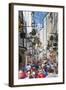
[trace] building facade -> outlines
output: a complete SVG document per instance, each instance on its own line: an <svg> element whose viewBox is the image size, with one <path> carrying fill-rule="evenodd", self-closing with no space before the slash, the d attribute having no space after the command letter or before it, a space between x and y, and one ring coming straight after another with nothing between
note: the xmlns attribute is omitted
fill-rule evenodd
<svg viewBox="0 0 66 90"><path fill-rule="evenodd" d="M45 56L47 57L47 53L50 49L51 47L57 51L58 47L58 13L54 12L48 12L45 17L44 17L42 22L43 24L43 26L42 27L38 27L41 25L36 25L35 21L33 20L34 12L26 11L20 11L19 14L19 58L20 56L19 60L20 59L19 61L22 63L27 64L28 62L32 62L32 60L37 60L44 59L44 55ZM39 43L40 45L40 46L38 45ZM34 34L36 35L31 35Z"/></svg>

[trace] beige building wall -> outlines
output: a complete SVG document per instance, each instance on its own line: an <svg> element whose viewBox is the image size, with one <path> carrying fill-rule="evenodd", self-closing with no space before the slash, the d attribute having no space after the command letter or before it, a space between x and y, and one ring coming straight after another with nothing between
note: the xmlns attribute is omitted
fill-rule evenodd
<svg viewBox="0 0 66 90"><path fill-rule="evenodd" d="M53 33L57 33L57 30L58 26L57 28L58 20L57 22L58 18L58 14L53 12L52 15L53 18L51 23L51 19L50 14L49 12L46 18L47 18L47 40L49 40L50 35Z"/></svg>

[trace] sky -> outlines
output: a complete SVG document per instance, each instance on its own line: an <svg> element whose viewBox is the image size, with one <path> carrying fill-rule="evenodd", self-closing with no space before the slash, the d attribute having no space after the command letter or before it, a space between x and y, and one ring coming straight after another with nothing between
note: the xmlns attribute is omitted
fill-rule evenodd
<svg viewBox="0 0 66 90"><path fill-rule="evenodd" d="M32 17L36 24L39 25L43 25L45 23L43 21L45 16L46 16L48 12L34 12L34 16Z"/></svg>

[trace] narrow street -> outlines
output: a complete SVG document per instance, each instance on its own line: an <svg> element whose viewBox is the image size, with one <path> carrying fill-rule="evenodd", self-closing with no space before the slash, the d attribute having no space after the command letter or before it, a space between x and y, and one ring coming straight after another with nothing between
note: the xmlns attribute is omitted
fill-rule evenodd
<svg viewBox="0 0 66 90"><path fill-rule="evenodd" d="M45 12L38 12L24 11L20 11L19 14L19 70L18 75L19 79L34 78L42 78L57 77L58 75L58 42L57 25L57 21L58 15L57 13Z"/></svg>

